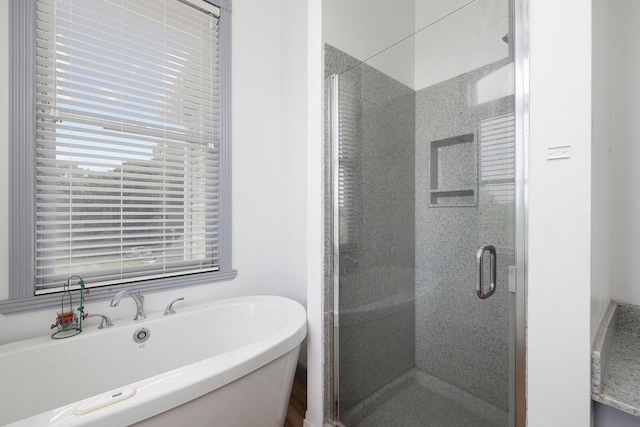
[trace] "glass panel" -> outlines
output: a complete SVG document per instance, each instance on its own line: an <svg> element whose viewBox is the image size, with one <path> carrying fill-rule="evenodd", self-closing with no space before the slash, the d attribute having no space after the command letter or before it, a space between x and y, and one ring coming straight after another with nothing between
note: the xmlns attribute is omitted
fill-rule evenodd
<svg viewBox="0 0 640 427"><path fill-rule="evenodd" d="M509 10L508 1L485 0L474 2L362 63L330 45L326 49L326 60L332 69L344 70L338 75L338 151L337 198L339 237L338 345L336 389L340 420L347 426L508 426L513 424L512 392L513 370L511 342L514 297L508 290L509 267L515 264L515 141L513 65L508 44ZM496 292L487 299L479 299L476 290L476 253L483 244L496 246ZM489 294L490 256L484 253L483 290Z"/></svg>

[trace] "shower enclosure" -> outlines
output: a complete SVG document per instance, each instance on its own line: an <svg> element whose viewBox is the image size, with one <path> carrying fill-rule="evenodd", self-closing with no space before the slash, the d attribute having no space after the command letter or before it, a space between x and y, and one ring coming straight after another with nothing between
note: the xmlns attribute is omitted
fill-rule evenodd
<svg viewBox="0 0 640 427"><path fill-rule="evenodd" d="M523 416L523 371L518 335L522 334L524 262L523 243L523 140L518 137L523 121L523 94L516 86L521 70L516 66L523 45L515 46L519 30L513 25L519 7L506 0L476 0L430 24L363 62L332 46L324 47L327 102L326 169L326 264L327 328L327 360L331 360L325 409L332 421L351 427L402 426L521 426Z"/></svg>

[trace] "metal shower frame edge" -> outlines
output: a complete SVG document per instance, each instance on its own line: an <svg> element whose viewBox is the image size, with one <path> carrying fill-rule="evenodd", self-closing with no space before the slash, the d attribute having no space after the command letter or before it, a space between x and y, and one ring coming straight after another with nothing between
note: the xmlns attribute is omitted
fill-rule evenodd
<svg viewBox="0 0 640 427"><path fill-rule="evenodd" d="M525 427L527 423L526 389L527 373L526 361L527 323L527 314L526 297L528 285L528 188L529 166L529 77L530 49L529 6L530 0L513 0L514 16L513 20L514 32L515 101L516 139L516 162L515 167L516 193L516 319L515 344L516 348L515 361L515 423L516 427Z"/></svg>
<svg viewBox="0 0 640 427"><path fill-rule="evenodd" d="M333 348L332 355L332 416L334 425L343 426L339 419L339 312L338 310L339 304L339 199L337 196L339 192L339 127L338 123L339 111L339 74L332 74L330 82L330 92L329 106L331 150L331 156L332 160L331 167L332 202L333 260L332 274L333 280L333 312L332 343Z"/></svg>

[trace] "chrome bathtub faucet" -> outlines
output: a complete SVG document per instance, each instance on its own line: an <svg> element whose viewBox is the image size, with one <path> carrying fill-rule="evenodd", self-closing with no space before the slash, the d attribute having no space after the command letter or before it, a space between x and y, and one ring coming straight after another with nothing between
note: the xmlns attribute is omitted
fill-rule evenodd
<svg viewBox="0 0 640 427"><path fill-rule="evenodd" d="M185 300L184 299L184 297L181 297L174 300L170 303L169 303L165 309L164 315L171 315L176 313L176 312L173 307L173 304L179 301Z"/></svg>
<svg viewBox="0 0 640 427"><path fill-rule="evenodd" d="M111 301L110 306L112 307L116 307L119 305L120 301L123 296L130 296L134 300L136 304L136 308L137 312L133 320L141 320L147 317L144 312L143 304L144 302L144 296L138 291L125 290L119 292L115 295Z"/></svg>
<svg viewBox="0 0 640 427"><path fill-rule="evenodd" d="M113 324L111 320L107 315L99 314L95 313L97 314L89 314L86 318L99 317L101 318L101 322L99 326L98 325L98 329L108 328L113 326Z"/></svg>

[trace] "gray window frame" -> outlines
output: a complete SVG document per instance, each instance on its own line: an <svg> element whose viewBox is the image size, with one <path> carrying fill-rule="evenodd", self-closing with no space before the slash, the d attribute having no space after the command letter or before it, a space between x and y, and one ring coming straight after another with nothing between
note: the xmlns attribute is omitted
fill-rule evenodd
<svg viewBox="0 0 640 427"><path fill-rule="evenodd" d="M10 313L54 307L60 304L60 293L35 296L35 147L36 141L35 124L35 49L36 44L35 23L36 0L9 0L9 206L9 299L0 302L0 313ZM220 8L219 34L220 46L221 110L220 173L219 215L220 225L220 255L219 271L195 274L93 288L88 301L94 301L112 298L114 286L119 290L136 289L146 292L232 280L238 273L232 267L231 252L231 0L204 0Z"/></svg>

